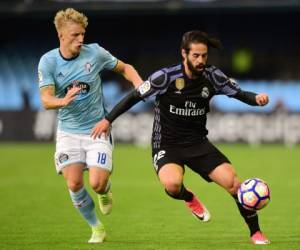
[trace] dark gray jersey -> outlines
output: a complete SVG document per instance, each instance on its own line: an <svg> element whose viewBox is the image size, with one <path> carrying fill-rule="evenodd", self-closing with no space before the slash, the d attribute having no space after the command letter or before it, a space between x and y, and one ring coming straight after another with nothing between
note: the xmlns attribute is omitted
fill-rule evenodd
<svg viewBox="0 0 300 250"><path fill-rule="evenodd" d="M206 127L207 115L209 111L209 101L215 95L221 94L229 96L234 96L240 89L238 85L229 78L219 69L214 66L206 66L201 76L196 79L189 79L185 74L183 65L179 64L171 67L164 68L156 72L149 77L148 81L143 84L139 89L140 96L145 99L150 96L156 95L152 140L152 147L155 149L162 146L167 147L182 146L196 143L206 138L208 132Z"/></svg>

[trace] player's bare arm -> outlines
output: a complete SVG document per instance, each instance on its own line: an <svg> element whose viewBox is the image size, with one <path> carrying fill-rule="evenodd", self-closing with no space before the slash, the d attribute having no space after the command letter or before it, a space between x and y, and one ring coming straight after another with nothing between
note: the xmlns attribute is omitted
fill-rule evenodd
<svg viewBox="0 0 300 250"><path fill-rule="evenodd" d="M43 105L45 109L56 109L64 107L68 105L76 98L76 94L79 93L80 89L80 87L74 87L69 90L64 98L59 98L55 97L55 87L53 86L45 86L40 89L41 96L41 100Z"/></svg>
<svg viewBox="0 0 300 250"><path fill-rule="evenodd" d="M128 64L125 63L120 60L118 60L117 64L113 70L113 71L122 75L129 81L135 86L133 87L138 87L143 81L136 70L135 69L132 65Z"/></svg>

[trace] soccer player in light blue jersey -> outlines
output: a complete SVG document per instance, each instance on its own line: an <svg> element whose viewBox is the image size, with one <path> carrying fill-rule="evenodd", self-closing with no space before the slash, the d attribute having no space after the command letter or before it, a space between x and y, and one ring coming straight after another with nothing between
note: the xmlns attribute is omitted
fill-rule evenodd
<svg viewBox="0 0 300 250"><path fill-rule="evenodd" d="M99 243L104 241L106 234L103 225L97 217L94 208L94 202L84 186L83 173L85 169L89 169L89 182L92 188L98 195L100 209L103 214L109 214L112 207L112 194L110 190L111 185L109 178L112 171L112 154L113 146L111 137L107 139L103 137L94 139L90 137L91 131L97 122L103 118L107 113L104 106L100 73L105 70L111 70L122 75L136 87L143 81L134 67L119 60L97 44L84 44L84 38L88 21L85 15L71 8L57 12L54 21L60 43L59 47L48 52L41 57L38 68L41 98L43 105L46 109L58 109L58 124L56 142L55 163L57 172L63 175L67 184L73 204L92 228L92 235L88 243Z"/></svg>

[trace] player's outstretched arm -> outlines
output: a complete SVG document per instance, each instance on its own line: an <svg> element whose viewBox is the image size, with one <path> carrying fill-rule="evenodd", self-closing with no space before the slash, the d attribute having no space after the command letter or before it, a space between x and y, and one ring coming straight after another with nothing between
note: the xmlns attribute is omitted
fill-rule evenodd
<svg viewBox="0 0 300 250"><path fill-rule="evenodd" d="M264 106L268 104L269 100L269 98L267 94L263 93L257 94L252 92L240 90L232 97L239 100L249 105L254 106Z"/></svg>
<svg viewBox="0 0 300 250"><path fill-rule="evenodd" d="M45 86L40 89L41 96L41 100L43 105L45 109L56 109L64 107L71 103L76 97L77 93L79 93L80 89L80 87L74 87L69 90L64 98L59 98L55 97L55 87L53 86Z"/></svg>
<svg viewBox="0 0 300 250"><path fill-rule="evenodd" d="M142 100L142 98L139 93L137 89L136 89L132 91L121 100L105 117L105 119L103 119L95 125L93 129L92 128L91 136L94 140L95 139L103 134L104 134L105 138L107 138L109 134L110 130L110 126L113 121L122 114L128 110L137 103Z"/></svg>
<svg viewBox="0 0 300 250"><path fill-rule="evenodd" d="M119 59L116 66L113 70L113 71L122 75L135 86L135 88L139 86L143 81L136 70L132 65L128 64L125 63L120 60Z"/></svg>

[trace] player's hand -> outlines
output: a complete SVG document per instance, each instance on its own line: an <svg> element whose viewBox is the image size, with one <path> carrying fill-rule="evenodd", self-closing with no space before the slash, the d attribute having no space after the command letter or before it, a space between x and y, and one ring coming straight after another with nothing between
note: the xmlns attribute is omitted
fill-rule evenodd
<svg viewBox="0 0 300 250"><path fill-rule="evenodd" d="M269 103L269 98L267 94L263 93L256 95L256 103L260 106L264 106Z"/></svg>
<svg viewBox="0 0 300 250"><path fill-rule="evenodd" d="M62 106L66 106L70 104L76 97L76 95L80 92L81 88L77 86L72 87L74 88L69 89L65 97L63 98L62 99Z"/></svg>
<svg viewBox="0 0 300 250"><path fill-rule="evenodd" d="M110 131L110 122L108 120L104 119L103 118L100 122L96 123L96 124L92 130L91 135L92 138L95 139L101 137L102 134L104 134L105 139L107 139L109 135Z"/></svg>

